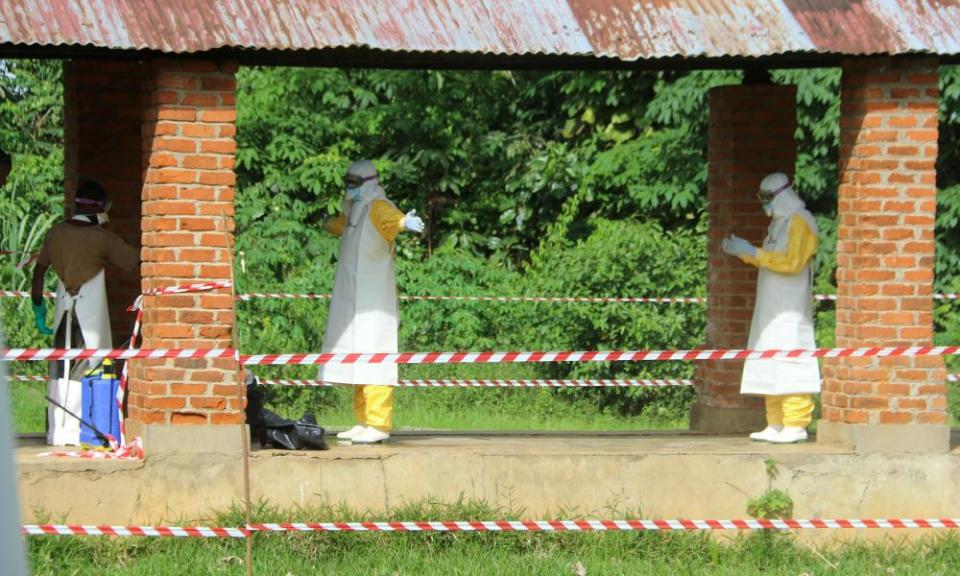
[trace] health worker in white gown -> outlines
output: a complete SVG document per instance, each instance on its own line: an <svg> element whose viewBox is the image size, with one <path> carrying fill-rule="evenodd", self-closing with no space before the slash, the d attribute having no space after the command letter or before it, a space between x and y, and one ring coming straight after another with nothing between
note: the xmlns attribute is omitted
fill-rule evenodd
<svg viewBox="0 0 960 576"><path fill-rule="evenodd" d="M761 181L758 197L765 212L772 220L761 248L755 247L741 237L733 236L722 241L723 250L758 268L757 291L748 344L749 349L815 349L813 314L813 277L812 264L818 244L818 230L815 220L793 189L786 174L773 172ZM812 395L820 392L821 380L817 358L745 360L740 393L765 396L767 426L764 430L750 435L751 440L775 443L805 442L814 407Z"/></svg>
<svg viewBox="0 0 960 576"><path fill-rule="evenodd" d="M425 226L414 210L405 215L389 201L378 181L377 170L371 160L361 160L351 164L345 177L346 194L341 215L325 223L327 231L341 237L338 263L322 352L339 353L361 352L394 353L398 351L398 312L394 260L394 241L401 231L422 232ZM337 435L338 440L352 444L371 444L387 441L392 428L393 388L397 384L398 373L396 364L331 363L320 366L318 377L324 382L354 385L353 407L357 425Z"/></svg>

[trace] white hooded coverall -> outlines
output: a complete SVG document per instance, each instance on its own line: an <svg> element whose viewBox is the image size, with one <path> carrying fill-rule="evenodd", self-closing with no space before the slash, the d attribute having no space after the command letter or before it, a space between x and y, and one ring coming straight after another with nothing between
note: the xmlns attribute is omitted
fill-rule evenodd
<svg viewBox="0 0 960 576"><path fill-rule="evenodd" d="M393 353L398 352L398 311L394 261L394 240L403 227L404 215L387 198L377 179L363 183L361 199L355 202L345 199L342 215L327 223L326 229L331 233L342 237L327 326L322 351L332 353L364 352ZM354 391L354 412L358 423L388 432L392 426L392 393L398 377L397 365L392 363L378 364L354 364L336 363L320 365L318 378L326 382L356 385Z"/></svg>
<svg viewBox="0 0 960 576"><path fill-rule="evenodd" d="M815 349L813 315L812 272L811 263L817 247L817 224L802 201L790 187L776 195L772 202L773 218L762 247L755 256L742 255L741 260L759 269L755 304L748 344L749 349ZM740 393L766 396L767 421L769 425L806 428L811 422L814 404L810 394L819 393L821 382L818 361L814 358L745 360Z"/></svg>

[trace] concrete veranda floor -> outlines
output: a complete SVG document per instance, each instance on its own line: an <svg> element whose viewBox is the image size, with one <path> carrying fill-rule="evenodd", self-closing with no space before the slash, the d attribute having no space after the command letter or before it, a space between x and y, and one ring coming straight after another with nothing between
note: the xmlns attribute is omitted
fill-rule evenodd
<svg viewBox="0 0 960 576"><path fill-rule="evenodd" d="M461 498L479 500L530 518L576 514L594 517L728 518L745 517L746 500L762 493L768 486L765 461L775 459L782 474L773 484L793 496L796 517L960 517L960 431L954 429L950 454L859 454L814 442L783 446L754 443L743 437L706 436L685 432L589 433L477 433L399 432L383 446L340 446L330 435L331 450L306 452L260 449L252 451L250 467L253 497L281 506L343 505L374 512L425 499L451 503ZM47 447L22 445L17 452L22 510L27 518L83 523L141 523L197 520L238 501L242 492L240 461L237 455L213 452L148 454L145 462L38 457Z"/></svg>

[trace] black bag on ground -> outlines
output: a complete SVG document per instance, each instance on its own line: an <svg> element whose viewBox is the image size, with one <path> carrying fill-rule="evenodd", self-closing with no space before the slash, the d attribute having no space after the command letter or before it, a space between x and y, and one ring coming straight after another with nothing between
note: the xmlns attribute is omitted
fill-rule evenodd
<svg viewBox="0 0 960 576"><path fill-rule="evenodd" d="M312 449L325 450L329 448L324 438L325 429L317 424L314 414L307 411L299 421L288 420L265 408L263 394L254 375L248 372L246 381L247 387L247 400L246 417L251 430L251 439L256 438L262 447L271 447L293 450Z"/></svg>

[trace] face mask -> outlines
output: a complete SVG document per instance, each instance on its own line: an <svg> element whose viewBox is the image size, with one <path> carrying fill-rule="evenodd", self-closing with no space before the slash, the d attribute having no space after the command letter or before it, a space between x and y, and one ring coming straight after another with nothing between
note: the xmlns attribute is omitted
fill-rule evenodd
<svg viewBox="0 0 960 576"><path fill-rule="evenodd" d="M763 210L767 217L772 217L773 215L773 208L772 203L767 203L763 204Z"/></svg>
<svg viewBox="0 0 960 576"><path fill-rule="evenodd" d="M109 218L107 213L106 212L103 212L96 214L96 218L99 225L101 225L105 224L109 222Z"/></svg>
<svg viewBox="0 0 960 576"><path fill-rule="evenodd" d="M361 176L349 173L345 176L344 180L347 196L351 200L355 202L360 200L362 195L361 189L366 182L377 178L376 174L365 176Z"/></svg>

